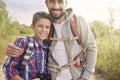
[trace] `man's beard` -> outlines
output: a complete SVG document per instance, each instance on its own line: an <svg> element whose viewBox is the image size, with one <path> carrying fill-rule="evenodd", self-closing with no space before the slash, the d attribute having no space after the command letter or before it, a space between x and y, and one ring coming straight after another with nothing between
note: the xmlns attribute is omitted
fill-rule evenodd
<svg viewBox="0 0 120 80"><path fill-rule="evenodd" d="M58 16L56 16L53 14L52 13L53 10L57 10L62 11L62 9L53 9L49 10L49 12L51 16L54 20L58 20L59 19L65 15L65 12L62 13Z"/></svg>

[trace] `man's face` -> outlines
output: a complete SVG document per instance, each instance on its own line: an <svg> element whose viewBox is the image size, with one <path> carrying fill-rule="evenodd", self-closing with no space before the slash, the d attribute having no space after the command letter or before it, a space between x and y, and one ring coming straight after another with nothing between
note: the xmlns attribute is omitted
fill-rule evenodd
<svg viewBox="0 0 120 80"><path fill-rule="evenodd" d="M49 11L49 12L53 18L57 20L58 19L59 19L65 14L65 10L67 3L67 1L65 0L46 0L46 4Z"/></svg>

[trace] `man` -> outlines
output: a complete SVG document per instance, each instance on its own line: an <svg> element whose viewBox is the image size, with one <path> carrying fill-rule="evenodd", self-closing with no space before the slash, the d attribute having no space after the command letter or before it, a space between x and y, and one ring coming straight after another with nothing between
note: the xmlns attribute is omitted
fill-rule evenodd
<svg viewBox="0 0 120 80"><path fill-rule="evenodd" d="M66 11L67 1L68 0L45 0L46 5L49 11L49 12L53 19L54 31L55 29L53 36L52 41L49 47L49 56L48 61L49 61L48 65L48 69L50 70L52 76L52 80L90 80L91 76L94 71L96 62L96 44L93 36L90 29L85 22L81 17L76 17L77 19L77 29L79 33L81 41L81 42L79 45L76 40L72 40L70 39L74 38L70 25L70 19L72 18L73 14L72 9L67 9ZM82 51L82 47L85 47L86 49L86 63L84 66L78 67L74 66L74 64L70 66L65 67L64 65L68 64L74 61L75 57ZM7 55L16 57L23 53L23 50L22 50L15 46L14 45L13 43L12 43L8 45L7 51ZM64 40L69 39L66 41Z"/></svg>

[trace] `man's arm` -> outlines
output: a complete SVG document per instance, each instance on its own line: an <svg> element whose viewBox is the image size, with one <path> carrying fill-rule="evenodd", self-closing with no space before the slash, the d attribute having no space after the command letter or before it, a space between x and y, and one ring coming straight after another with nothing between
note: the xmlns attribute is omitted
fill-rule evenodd
<svg viewBox="0 0 120 80"><path fill-rule="evenodd" d="M81 77L86 79L89 80L90 80L90 78L94 72L97 59L97 51L96 42L90 28L84 20L83 18L79 18L79 19L78 23L79 21L78 25L82 26L81 27L79 30L81 33L81 44L84 45L82 46L86 48L86 60L87 60L83 74L82 73Z"/></svg>

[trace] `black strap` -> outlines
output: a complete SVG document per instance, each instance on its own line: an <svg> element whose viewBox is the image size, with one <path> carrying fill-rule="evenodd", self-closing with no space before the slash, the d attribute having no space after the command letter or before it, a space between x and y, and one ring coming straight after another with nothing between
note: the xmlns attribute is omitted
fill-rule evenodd
<svg viewBox="0 0 120 80"><path fill-rule="evenodd" d="M25 65L27 61L29 61L30 56L32 55L34 44L33 38L27 37L28 42L24 53L22 64Z"/></svg>
<svg viewBox="0 0 120 80"><path fill-rule="evenodd" d="M32 55L33 47L34 47L34 42L32 37L30 40L30 37L27 37L28 42L24 51L23 55L21 56L22 58L18 66L16 66L17 70L19 71L19 75L22 77L24 69L25 69L25 65L27 62L27 60L28 62L31 55ZM33 44L33 46L32 47L28 44L30 43ZM27 58L28 56L29 58Z"/></svg>
<svg viewBox="0 0 120 80"><path fill-rule="evenodd" d="M77 20L75 15L74 14L70 20L70 24L71 30L74 36L79 38L77 40L78 44L82 43L81 42L80 35L77 29ZM52 24L50 32L48 37L48 41L47 39L49 45L49 47L52 41L51 39L50 41L50 37L53 37L55 31L54 26L53 24Z"/></svg>
<svg viewBox="0 0 120 80"><path fill-rule="evenodd" d="M52 41L52 40L49 39L52 37L53 37L55 30L53 23L51 26L50 32L48 36L48 41L47 39L48 43L49 47L50 45Z"/></svg>

